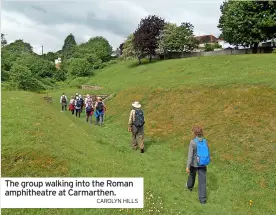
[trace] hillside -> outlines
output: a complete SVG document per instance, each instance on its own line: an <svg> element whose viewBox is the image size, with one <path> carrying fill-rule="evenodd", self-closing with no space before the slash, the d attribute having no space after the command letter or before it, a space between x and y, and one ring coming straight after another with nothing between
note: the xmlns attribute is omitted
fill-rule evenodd
<svg viewBox="0 0 276 215"><path fill-rule="evenodd" d="M83 119L76 119L68 113L60 113L60 108L58 103L60 94L64 92L69 96L77 92L84 94L88 93L77 89L63 89L51 93L55 101L54 105L47 104L40 98L44 95L24 92L2 92L2 176L35 176L110 177L127 177L143 176L145 181L145 210L127 210L63 209L23 209L2 210L3 214L152 214L260 214L272 214L276 211L275 176L276 169L274 152L276 148L276 119L275 115L276 97L276 55L243 55L241 56L226 56L195 58L164 61L137 66L135 62L120 62L97 72L87 83L105 87L97 93L115 94L114 98L107 102L107 117L103 128L87 125ZM185 169L188 146L191 135L191 128L196 124L202 125L211 148L212 160L207 174L208 204L203 207L197 201L197 184L194 192L190 193L184 187L187 177ZM127 131L127 121L132 101L136 99L142 103L146 119L146 154L141 154L130 149L130 135ZM149 194L153 194L153 200L148 200ZM249 207L249 200L253 200L253 205Z"/></svg>

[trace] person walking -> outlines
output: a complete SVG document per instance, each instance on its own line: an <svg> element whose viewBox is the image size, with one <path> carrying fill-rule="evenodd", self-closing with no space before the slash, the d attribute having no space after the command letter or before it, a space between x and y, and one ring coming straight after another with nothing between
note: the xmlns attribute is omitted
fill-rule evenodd
<svg viewBox="0 0 276 215"><path fill-rule="evenodd" d="M74 115L75 105L75 97L73 96L71 96L71 99L69 103L69 110L71 111L72 115Z"/></svg>
<svg viewBox="0 0 276 215"><path fill-rule="evenodd" d="M66 95L63 93L60 98L60 102L62 110L61 108L61 112L63 112L67 110L67 105L68 101Z"/></svg>
<svg viewBox="0 0 276 215"><path fill-rule="evenodd" d="M85 106L84 105L84 101L81 95L79 95L79 99L81 103L81 114L83 110L83 109Z"/></svg>
<svg viewBox="0 0 276 215"><path fill-rule="evenodd" d="M94 116L95 114L96 120L95 124L96 124L97 126L100 121L100 126L102 126L104 119L104 114L106 110L106 106L105 106L104 102L103 102L101 97L99 97L98 96L97 101L95 104L95 111L96 109Z"/></svg>
<svg viewBox="0 0 276 215"><path fill-rule="evenodd" d="M86 121L88 122L90 118L90 122L92 125L92 118L94 110L93 105L91 101L87 101L85 108L86 110Z"/></svg>
<svg viewBox="0 0 276 215"><path fill-rule="evenodd" d="M81 109L82 104L80 99L77 95L75 102L75 105L76 117L79 116L80 119Z"/></svg>
<svg viewBox="0 0 276 215"><path fill-rule="evenodd" d="M144 126L145 122L144 118L144 114L141 108L141 104L137 101L135 101L132 105L132 109L130 113L128 124L128 131L132 133L132 146L134 150L137 150L139 144L141 154L142 153L144 153Z"/></svg>
<svg viewBox="0 0 276 215"><path fill-rule="evenodd" d="M91 102L93 106L93 102L93 101L91 96L88 94L87 93L85 100L85 105L89 102Z"/></svg>
<svg viewBox="0 0 276 215"><path fill-rule="evenodd" d="M196 173L198 173L198 192L199 200L201 204L206 204L207 199L206 194L206 180L207 166L210 162L210 154L208 145L207 141L203 136L203 130L201 127L197 126L192 129L192 130L194 138L190 141L187 161L186 172L188 174L189 174L187 183L186 184L186 188L187 188L191 191L192 191L194 186L196 177Z"/></svg>

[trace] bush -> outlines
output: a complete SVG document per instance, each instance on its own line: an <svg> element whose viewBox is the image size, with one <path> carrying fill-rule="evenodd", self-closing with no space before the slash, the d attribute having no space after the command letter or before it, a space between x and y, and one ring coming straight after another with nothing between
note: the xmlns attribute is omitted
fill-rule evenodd
<svg viewBox="0 0 276 215"><path fill-rule="evenodd" d="M81 86L85 84L89 81L89 77L77 77L70 81L68 81L68 83L70 87L74 87L81 88Z"/></svg>
<svg viewBox="0 0 276 215"><path fill-rule="evenodd" d="M210 44L206 43L208 44L205 44L204 50L207 52L210 51L214 51L214 47Z"/></svg>
<svg viewBox="0 0 276 215"><path fill-rule="evenodd" d="M76 58L71 61L69 67L69 73L74 77L82 77L91 76L93 74L93 70L90 63L84 58Z"/></svg>
<svg viewBox="0 0 276 215"><path fill-rule="evenodd" d="M13 88L21 90L36 91L41 89L45 89L45 85L35 77L29 69L25 66L20 65L18 64L14 64L10 72L10 77L11 85L9 85Z"/></svg>

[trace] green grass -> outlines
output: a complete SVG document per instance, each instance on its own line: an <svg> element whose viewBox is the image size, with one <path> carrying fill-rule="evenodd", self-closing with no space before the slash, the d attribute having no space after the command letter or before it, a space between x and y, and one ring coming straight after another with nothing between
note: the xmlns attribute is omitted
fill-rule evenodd
<svg viewBox="0 0 276 215"><path fill-rule="evenodd" d="M276 137L276 119L275 115L276 99L276 59L274 55L241 55L182 59L158 62L137 66L135 62L120 62L98 72L88 83L103 86L99 93L115 94L114 98L107 102L107 117L103 128L87 125L83 118L77 119L68 113L60 113L59 96L63 91L68 95L74 94L76 89L64 89L49 93L54 99L54 105L48 104L41 99L42 95L25 92L2 92L2 176L37 177L58 176L81 177L144 177L145 187L145 208L125 210L113 209L2 209L3 214L78 214L162 214L166 215L187 214L275 214L276 208L276 167L275 163ZM203 126L211 148L212 160L207 173L208 204L204 206L199 205L196 189L191 193L186 190L184 185L187 179L185 168L188 145L191 135L191 127L196 124ZM146 115L145 140L146 154L132 151L130 147L130 136L126 126L131 103L135 98L140 100ZM158 210L154 209L154 205L163 205ZM85 94L88 92L77 89L78 93ZM253 200L253 205L249 206L249 200ZM151 193L153 199L148 199Z"/></svg>

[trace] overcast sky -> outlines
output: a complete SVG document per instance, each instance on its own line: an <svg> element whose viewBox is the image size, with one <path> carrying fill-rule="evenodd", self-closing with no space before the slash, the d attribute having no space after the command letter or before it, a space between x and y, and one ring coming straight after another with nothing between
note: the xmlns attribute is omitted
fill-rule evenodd
<svg viewBox="0 0 276 215"><path fill-rule="evenodd" d="M157 15L162 17L171 22L179 24L182 22L190 22L194 25L195 35L213 34L218 36L220 32L217 28L218 21L220 16L220 6L223 0L161 0L78 0L74 1L60 0L46 0L42 1L36 0L3 0L1 13L1 32L6 34L7 41L11 42L17 39L22 39L32 45L35 52L41 53L41 46L44 45L44 53L51 51L55 51L60 50L67 35L71 33L75 36L77 43L83 42L94 36L102 36L106 38L115 49L124 41L127 36L135 31L141 19L148 15Z"/></svg>

